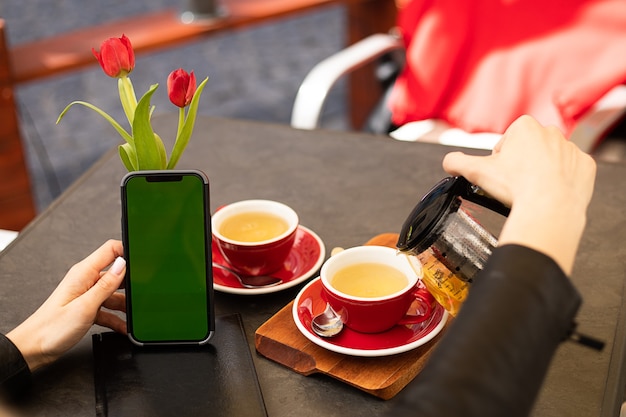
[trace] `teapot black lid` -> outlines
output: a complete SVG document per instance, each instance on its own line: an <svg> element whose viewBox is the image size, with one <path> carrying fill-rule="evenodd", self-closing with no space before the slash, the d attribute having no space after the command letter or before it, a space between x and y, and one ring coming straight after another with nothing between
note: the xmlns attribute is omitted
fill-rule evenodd
<svg viewBox="0 0 626 417"><path fill-rule="evenodd" d="M433 231L437 230L440 223L445 220L448 214L457 211L462 202L458 195L467 194L467 189L472 186L464 177L448 177L443 179L432 188L420 201L415 207L405 221L403 225L396 245L399 250L403 252L411 252L418 254L429 248L436 240L437 236Z"/></svg>
<svg viewBox="0 0 626 417"><path fill-rule="evenodd" d="M441 222L445 221L449 214L457 211L462 203L462 199L466 199L505 216L509 216L510 208L489 196L478 187L472 184L463 177L458 177L448 177L443 179L432 188L421 200L416 206L405 221L396 246L401 252L411 252L418 254L429 248L438 238L436 232Z"/></svg>

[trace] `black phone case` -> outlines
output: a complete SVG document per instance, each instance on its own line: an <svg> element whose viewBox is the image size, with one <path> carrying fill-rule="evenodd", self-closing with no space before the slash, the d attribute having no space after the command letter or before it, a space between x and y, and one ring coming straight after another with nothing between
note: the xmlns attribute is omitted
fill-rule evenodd
<svg viewBox="0 0 626 417"><path fill-rule="evenodd" d="M126 336L111 332L92 335L95 370L94 375L97 417L170 417L177 416L194 417L198 416L231 417L266 417L267 413L250 350L239 313L217 317L215 334L208 345L198 346L135 346Z"/></svg>
<svg viewBox="0 0 626 417"><path fill-rule="evenodd" d="M135 171L127 173L122 179L120 186L122 209L122 238L125 249L129 247L128 240L128 231L126 225L126 186L129 180L136 176L143 177L164 178L166 181L168 177L176 177L182 175L194 175L201 179L204 183L204 203L206 207L205 232L207 241L206 244L209 251L206 261L206 266L208 274L207 279L207 298L208 308L207 312L208 326L208 333L205 339L194 341L178 341L174 340L162 341L144 341L136 339L133 334L132 315L133 310L132 305L131 298L127 296L126 301L127 321L128 333L133 343L144 346L159 345L174 345L178 344L185 345L202 345L208 343L213 336L215 328L214 295L210 248L211 248L211 220L209 212L210 206L210 197L209 180L204 172L197 170L156 170L152 171ZM131 266L129 263L124 281L127 293L132 285L129 281L129 274L131 270Z"/></svg>

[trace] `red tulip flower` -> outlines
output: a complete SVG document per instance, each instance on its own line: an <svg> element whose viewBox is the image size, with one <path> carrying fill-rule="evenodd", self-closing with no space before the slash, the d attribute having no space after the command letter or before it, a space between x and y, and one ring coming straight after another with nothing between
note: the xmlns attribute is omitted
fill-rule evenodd
<svg viewBox="0 0 626 417"><path fill-rule="evenodd" d="M135 63L135 55L130 40L124 35L120 38L110 38L104 41L101 45L100 52L92 48L92 52L97 59L104 72L109 76L115 78L120 78L125 77L134 69Z"/></svg>
<svg viewBox="0 0 626 417"><path fill-rule="evenodd" d="M183 108L190 104L196 91L196 80L193 70L189 74L181 68L171 72L168 77L167 82L168 95L172 103L178 107Z"/></svg>
<svg viewBox="0 0 626 417"><path fill-rule="evenodd" d="M154 107L149 103L159 84L152 84L147 92L138 101L129 75L135 65L135 55L129 39L124 34L120 38L109 38L102 43L99 52L94 49L92 51L106 75L117 79L120 101L129 124L130 130L124 127L103 110L85 101L73 101L64 108L57 120L57 125L72 106L78 104L91 109L107 120L123 139L124 143L118 146L120 159L128 171L174 169L185 149L192 135L199 104L200 97L208 79L208 76L197 87L194 72L188 73L182 69L177 69L170 74L167 80L168 95L172 103L179 108L179 122L175 140L169 158L162 138L152 129L151 118Z"/></svg>

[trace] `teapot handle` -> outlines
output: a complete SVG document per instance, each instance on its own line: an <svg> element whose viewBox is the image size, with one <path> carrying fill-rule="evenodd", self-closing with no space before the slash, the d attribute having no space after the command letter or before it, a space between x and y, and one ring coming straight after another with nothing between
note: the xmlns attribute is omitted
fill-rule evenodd
<svg viewBox="0 0 626 417"><path fill-rule="evenodd" d="M458 188L458 195L467 200L480 205L498 213L506 217L510 214L510 207L503 204L489 195L481 188L472 184L466 179L460 176L455 178L455 181Z"/></svg>

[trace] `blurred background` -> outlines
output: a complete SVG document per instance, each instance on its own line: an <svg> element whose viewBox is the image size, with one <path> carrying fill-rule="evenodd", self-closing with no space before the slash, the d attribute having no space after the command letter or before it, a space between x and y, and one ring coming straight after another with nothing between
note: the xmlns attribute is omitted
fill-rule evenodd
<svg viewBox="0 0 626 417"><path fill-rule="evenodd" d="M166 78L172 70L180 67L194 71L198 80L210 77L201 99L199 113L207 115L256 120L288 124L294 99L299 86L306 74L317 62L345 46L345 9L341 6L329 6L300 14L209 36L197 41L152 53L138 55L135 69L131 76L137 95L141 96L154 83L161 84L152 101L156 107L155 114L178 111L167 99ZM84 100L99 107L119 121L125 120L117 92L117 81L105 75L96 64L89 68L18 85L16 95L25 148L38 212L44 209L65 189L106 152L121 142L120 137L104 119L84 107L72 108L58 126L54 123L66 105L75 100ZM62 0L0 0L0 16L5 20L9 45L13 46L57 34L118 19L165 9L183 8L184 0L110 0L106 1ZM325 108L324 126L342 130L347 126L345 110L345 86L338 84Z"/></svg>

